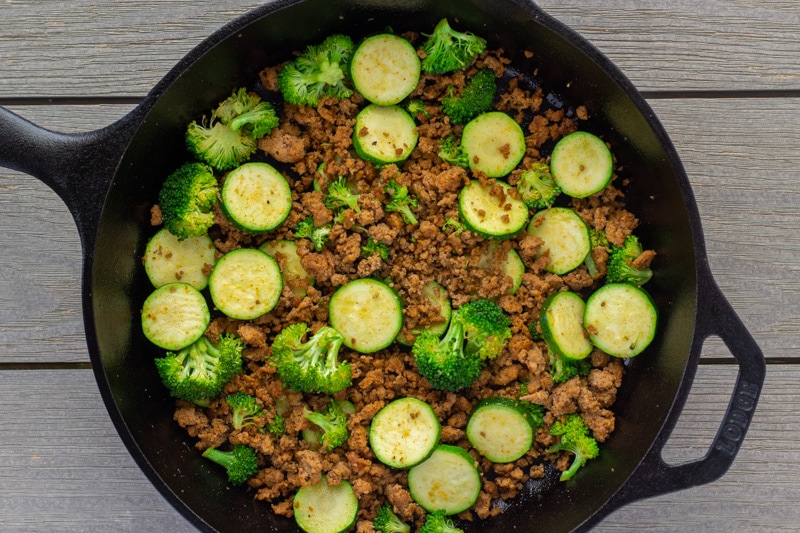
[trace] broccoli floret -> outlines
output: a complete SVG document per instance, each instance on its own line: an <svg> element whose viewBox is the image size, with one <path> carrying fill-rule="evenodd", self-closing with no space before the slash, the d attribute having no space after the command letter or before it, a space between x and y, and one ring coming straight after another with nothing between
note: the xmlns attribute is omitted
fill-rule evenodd
<svg viewBox="0 0 800 533"><path fill-rule="evenodd" d="M637 267L632 263L643 253L642 247L637 237L633 235L629 235L625 240L622 247L612 246L610 251L607 266L606 280L609 282L621 282L633 284L637 286L645 285L652 277L653 273L649 266Z"/></svg>
<svg viewBox="0 0 800 533"><path fill-rule="evenodd" d="M444 511L437 511L427 515L425 522L422 527L418 531L418 533L463 533L463 530L455 526L451 518L445 515Z"/></svg>
<svg viewBox="0 0 800 533"><path fill-rule="evenodd" d="M589 254L585 257L584 263L590 276L593 278L599 274L599 270L592 254L592 251L597 247L602 247L607 249L611 246L604 231L593 228L590 228L589 232L590 234L590 243L591 249Z"/></svg>
<svg viewBox="0 0 800 533"><path fill-rule="evenodd" d="M422 71L433 74L439 74L451 72L465 68L480 54L486 49L486 40L469 32L460 32L453 30L446 18L442 19L436 26L423 45L424 57L421 63Z"/></svg>
<svg viewBox="0 0 800 533"><path fill-rule="evenodd" d="M183 165L167 177L162 185L159 195L159 203L161 210L163 223L168 230L180 240L191 237L204 235L214 223L214 214L212 210L218 200L217 196L219 189L218 183L211 169L206 164L191 162Z"/></svg>
<svg viewBox="0 0 800 533"><path fill-rule="evenodd" d="M468 156L460 143L456 143L454 137L451 135L440 141L440 149L438 153L439 157L448 163L465 168L469 168Z"/></svg>
<svg viewBox="0 0 800 533"><path fill-rule="evenodd" d="M347 422L346 415L339 401L332 399L326 413L320 413L304 409L304 417L309 421L319 427L323 431L319 437L319 442L326 450L331 450L344 444L348 437Z"/></svg>
<svg viewBox="0 0 800 533"><path fill-rule="evenodd" d="M550 353L551 371L551 375L554 383L563 383L576 376L588 376L591 369L591 362L585 359L579 360L573 360L561 357L551 351Z"/></svg>
<svg viewBox="0 0 800 533"><path fill-rule="evenodd" d="M242 359L243 341L231 335L221 335L216 347L204 336L191 345L177 352L167 352L166 357L154 359L159 376L173 397L203 405L213 398L221 394L224 385L236 374L242 371Z"/></svg>
<svg viewBox="0 0 800 533"><path fill-rule="evenodd" d="M373 522L373 530L385 533L410 533L410 526L400 520L398 516L392 511L392 507L387 503L384 503L378 510Z"/></svg>
<svg viewBox="0 0 800 533"><path fill-rule="evenodd" d="M330 209L345 209L349 208L357 213L361 212L358 202L361 195L351 191L347 184L344 176L339 176L337 180L329 184L327 188L327 194L324 201L325 205Z"/></svg>
<svg viewBox="0 0 800 533"><path fill-rule="evenodd" d="M566 415L564 422L558 420L551 426L550 433L555 436L561 436L559 442L548 449L546 453L553 453L564 451L572 453L575 457L570 467L561 473L560 480L565 481L569 479L589 460L599 456L598 442L590 436L590 432L583 419L579 414L574 413Z"/></svg>
<svg viewBox="0 0 800 533"><path fill-rule="evenodd" d="M517 399L516 406L520 411L524 413L524 416L532 428L538 428L544 426L544 421L545 411L542 406L534 403L519 399Z"/></svg>
<svg viewBox="0 0 800 533"><path fill-rule="evenodd" d="M442 111L450 118L450 122L454 124L465 124L478 115L490 110L493 105L497 87L494 73L487 68L478 72L469 82L460 96L445 96L442 101Z"/></svg>
<svg viewBox="0 0 800 533"><path fill-rule="evenodd" d="M234 394L226 396L226 401L229 405L232 411L232 421L234 428L238 430L250 425L256 425L255 420L265 413L254 397L240 391Z"/></svg>
<svg viewBox="0 0 800 533"><path fill-rule="evenodd" d="M257 142L250 133L243 129L237 131L213 117L208 121L204 118L200 123L193 121L186 129L186 144L189 151L202 161L220 171L228 170L236 167L247 160L257 149Z"/></svg>
<svg viewBox="0 0 800 533"><path fill-rule="evenodd" d="M241 444L237 444L228 452L222 451L215 448L209 448L204 451L202 456L226 468L229 482L235 485L239 485L245 482L258 472L258 461L256 453L251 447Z"/></svg>
<svg viewBox="0 0 800 533"><path fill-rule="evenodd" d="M327 242L332 227L330 223L320 227L315 226L313 216L309 216L297 225L293 234L295 238L306 238L310 239L316 251L321 251Z"/></svg>
<svg viewBox="0 0 800 533"><path fill-rule="evenodd" d="M421 114L429 118L430 114L426 108L424 102L418 99L412 99L406 104L406 108L409 113L415 116Z"/></svg>
<svg viewBox="0 0 800 533"><path fill-rule="evenodd" d="M271 435L276 436L280 436L285 434L285 426L286 418L278 414L277 413L274 417L273 422L267 424L266 429Z"/></svg>
<svg viewBox="0 0 800 533"><path fill-rule="evenodd" d="M272 345L272 362L277 368L277 372L283 383L296 390L304 392L333 394L342 390L351 384L351 368L349 364L338 360L338 353L344 339L335 329L329 326L322 327L306 343L302 340L310 328L304 323L298 323L284 328L275 339Z"/></svg>
<svg viewBox="0 0 800 533"><path fill-rule="evenodd" d="M417 337L411 349L420 374L430 382L433 388L441 390L456 391L470 386L480 374L483 367L483 360L493 358L500 354L511 334L508 318L497 304L485 299L477 299L463 305L454 312L447 331L442 339L429 330L422 331Z"/></svg>
<svg viewBox="0 0 800 533"><path fill-rule="evenodd" d="M448 217L447 217L444 224L441 228L443 232L449 228L453 228L453 235L458 235L462 233L466 228L464 224L460 220Z"/></svg>
<svg viewBox="0 0 800 533"><path fill-rule="evenodd" d="M327 96L339 98L348 98L354 93L346 84L348 77L348 65L354 50L353 40L347 36L338 34L327 37L321 44L308 46L305 51L282 69L278 76L278 86L285 100L295 105L307 105L316 107L322 97Z"/></svg>
<svg viewBox="0 0 800 533"><path fill-rule="evenodd" d="M532 168L525 170L520 174L516 187L520 195L520 199L531 209L542 209L552 206L561 191L555 181L551 176L548 163L540 163L533 164Z"/></svg>
<svg viewBox="0 0 800 533"><path fill-rule="evenodd" d="M235 131L243 129L257 140L267 134L279 125L279 120L271 104L263 101L256 93L249 92L243 87L235 91L219 105L212 115Z"/></svg>
<svg viewBox="0 0 800 533"><path fill-rule="evenodd" d="M385 187L385 191L389 194L391 198L389 203L385 207L386 211L399 212L406 224L415 225L419 222L411 210L417 207L418 203L417 199L409 195L407 186L401 186L392 178Z"/></svg>
<svg viewBox="0 0 800 533"><path fill-rule="evenodd" d="M388 261L390 254L390 250L389 246L373 239L372 237L368 237L366 244L362 246L362 256L369 257L377 254L383 261Z"/></svg>

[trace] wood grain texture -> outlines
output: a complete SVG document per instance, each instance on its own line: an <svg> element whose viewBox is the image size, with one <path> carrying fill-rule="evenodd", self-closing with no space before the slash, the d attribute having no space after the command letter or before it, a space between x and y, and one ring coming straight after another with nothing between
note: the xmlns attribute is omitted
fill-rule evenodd
<svg viewBox="0 0 800 533"><path fill-rule="evenodd" d="M185 0L157 1L119 0L115 2L100 0L19 0L3 3L0 25L0 98L20 97L99 96L141 96L147 93L181 57L222 25L262 3L254 0ZM667 4L641 3L628 0L592 0L585 2L541 0L537 3L546 11L590 40L625 72L640 89L650 91L703 90L795 90L800 88L800 41L796 37L799 16L793 3L782 0L741 1L733 0L678 0Z"/></svg>
<svg viewBox="0 0 800 533"><path fill-rule="evenodd" d="M192 531L191 526L159 495L133 463L106 414L91 371L0 371L0 484L14 489L0 491L0 531L19 531ZM800 522L800 469L793 467L797 461L797 448L788 436L800 432L800 398L793 392L800 377L800 365L772 365L755 420L736 460L727 475L712 484L632 504L612 514L598 527L598 531L743 531L791 529ZM670 464L699 458L708 447L732 391L736 369L712 365L700 367L686 407L663 455Z"/></svg>

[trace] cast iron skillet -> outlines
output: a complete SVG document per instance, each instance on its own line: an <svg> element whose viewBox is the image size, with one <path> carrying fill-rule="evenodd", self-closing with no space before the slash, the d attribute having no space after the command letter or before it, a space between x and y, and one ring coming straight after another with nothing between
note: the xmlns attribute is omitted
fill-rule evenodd
<svg viewBox="0 0 800 533"><path fill-rule="evenodd" d="M247 489L230 489L219 470L200 457L183 431L172 420L173 403L159 383L151 361L158 353L143 337L138 326L140 304L151 289L138 260L149 235L148 210L164 177L184 160L183 139L184 126L242 84L253 84L261 67L287 59L290 53L337 31L357 37L387 29L429 31L442 16L487 38L492 47L503 47L519 69L530 72L538 65L539 81L556 105L586 104L593 118L591 127L611 141L632 182L627 199L629 207L641 218L640 237L658 251L657 274L647 286L662 314L657 338L647 351L631 361L615 407L618 428L597 459L588 463L574 481L561 485L550 476L528 486L501 517L466 526L469 532L554 531L587 528L627 502L713 481L724 474L733 461L749 425L763 383L765 368L762 353L716 286L709 271L696 204L677 153L651 109L621 72L584 40L525 0L277 0L249 13L217 31L182 60L129 115L105 129L77 136L46 132L0 107L0 164L36 176L62 196L78 226L84 253L83 306L90 357L102 396L119 433L140 467L166 498L195 525L204 530L247 531L294 531L294 521L274 517L268 504L254 501ZM689 392L705 337L719 335L739 363L739 374L725 418L707 454L701 460L677 466L666 465L659 456ZM525 59L523 50L535 52L533 60Z"/></svg>

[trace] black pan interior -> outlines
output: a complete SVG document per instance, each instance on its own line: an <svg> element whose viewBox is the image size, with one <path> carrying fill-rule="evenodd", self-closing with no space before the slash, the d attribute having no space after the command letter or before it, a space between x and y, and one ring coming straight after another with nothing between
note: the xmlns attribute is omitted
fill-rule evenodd
<svg viewBox="0 0 800 533"><path fill-rule="evenodd" d="M642 100L615 70L606 71L607 61L585 46L581 40L528 5L510 0L308 0L304 2L277 2L261 10L268 15L234 32L196 60L189 68L174 72L151 95L152 106L126 152L110 188L98 231L91 275L92 306L97 346L91 346L95 363L102 363L101 386L115 400L118 413L110 409L124 440L144 470L166 497L200 527L225 531L295 531L294 521L274 517L268 504L254 501L250 491L230 488L217 468L212 467L193 449L193 441L172 420L173 404L158 380L151 360L161 354L143 338L139 326L139 307L150 290L139 259L150 234L148 207L156 196L161 180L184 160L183 133L185 126L240 84L252 85L261 67L290 58L289 53L337 31L357 37L387 29L429 31L442 16L487 38L492 47L504 47L517 69L530 74L538 67L537 81L556 104L588 106L592 129L610 141L632 184L627 189L629 206L641 218L640 237L658 250L655 278L647 287L661 311L659 333L652 347L630 363L617 403L617 432L603 446L600 458L589 463L577 480L566 485L548 479L528 486L524 496L510 503L504 514L485 523L466 525L466 531L565 531L597 518L604 503L621 487L660 432L674 401L681 405L679 386L692 365L691 342L695 319L697 218L685 176L670 143ZM524 58L524 50L535 52L532 59Z"/></svg>

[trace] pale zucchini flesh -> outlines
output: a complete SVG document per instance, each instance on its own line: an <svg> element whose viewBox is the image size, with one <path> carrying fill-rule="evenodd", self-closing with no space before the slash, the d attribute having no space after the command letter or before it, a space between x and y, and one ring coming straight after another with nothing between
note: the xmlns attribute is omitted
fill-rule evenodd
<svg viewBox="0 0 800 533"><path fill-rule="evenodd" d="M485 457L489 460L496 463L507 463L515 461L525 455L530 449L533 443L534 433L533 429L523 413L515 406L513 400L500 397L495 397L481 401L470 416L466 429L466 435L471 444Z"/></svg>
<svg viewBox="0 0 800 533"><path fill-rule="evenodd" d="M485 173L488 177L499 178L507 175L519 164L526 152L526 144L524 134L519 124L511 117L505 113L497 111L491 111L480 115L470 121L463 129L461 144L468 157L468 164L473 171L479 171Z"/></svg>
<svg viewBox="0 0 800 533"><path fill-rule="evenodd" d="M367 278L354 280L340 287L332 296L329 303L329 315L330 325L343 335L345 346L361 353L372 353L387 347L394 341L402 326L402 303L395 291L383 282Z"/></svg>
<svg viewBox="0 0 800 533"><path fill-rule="evenodd" d="M157 346L167 350L176 351L186 347L198 340L204 333L210 321L210 312L204 296L196 289L187 283L169 283L158 288L149 295L143 303L141 320L143 331L147 339Z"/></svg>
<svg viewBox="0 0 800 533"><path fill-rule="evenodd" d="M400 162L408 158L418 141L418 132L415 121L405 110L398 106L388 106L368 105L357 115L353 135L354 148L361 158L379 165Z"/></svg>
<svg viewBox="0 0 800 533"><path fill-rule="evenodd" d="M639 287L625 283L613 283L602 286L587 299L584 317L584 325L588 332L590 341L603 352L616 357L627 358L640 354L654 339L657 326L657 310L649 294Z"/></svg>
<svg viewBox="0 0 800 533"><path fill-rule="evenodd" d="M367 101L383 106L397 104L407 97L416 87L420 78L421 62L412 44L402 37L392 34L379 34L367 38L361 42L354 52L350 65L351 78L356 89Z"/></svg>
<svg viewBox="0 0 800 533"><path fill-rule="evenodd" d="M591 250L591 242L588 227L576 212L568 208L557 207L537 212L532 218L527 231L531 235L541 238L544 243L538 256L549 251L550 261L546 268L550 272L560 275L566 274L581 265Z"/></svg>
<svg viewBox="0 0 800 533"><path fill-rule="evenodd" d="M610 150L601 139L590 133L582 131L577 131L561 139L555 146L551 155L550 165L551 175L564 194L578 198L583 198L598 193L608 185L613 175L613 157Z"/></svg>
<svg viewBox="0 0 800 533"><path fill-rule="evenodd" d="M221 205L228 218L241 229L255 233L264 233L277 227L287 218L292 206L291 190L287 181L279 171L267 163L259 162L244 163L232 171L226 177L221 190Z"/></svg>
<svg viewBox="0 0 800 533"><path fill-rule="evenodd" d="M383 463L394 468L409 468L425 460L431 453L438 443L441 431L440 424L432 408L424 402L416 398L406 397L391 402L381 409L374 417L371 423L369 433L369 442L375 456Z"/></svg>
<svg viewBox="0 0 800 533"><path fill-rule="evenodd" d="M219 259L209 278L209 289L213 303L222 313L231 318L243 320L252 320L272 310L279 300L283 286L279 265L272 257L260 250L243 248L229 252Z"/></svg>
<svg viewBox="0 0 800 533"><path fill-rule="evenodd" d="M578 294L568 291L560 291L547 298L542 307L540 317L540 323L543 337L549 349L558 355L573 360L580 360L586 358L591 352L593 347L583 326L585 304L583 300Z"/></svg>
<svg viewBox="0 0 800 533"><path fill-rule="evenodd" d="M208 235L187 238L180 240L165 228L161 228L148 242L146 246L143 260L146 274L151 282L156 288L168 283L179 282L186 283L201 291L207 286L208 276L216 261L214 243Z"/></svg>
<svg viewBox="0 0 800 533"><path fill-rule="evenodd" d="M284 282L284 285L289 285L296 296L304 297L307 293L307 287L314 285L314 279L308 273L302 265L301 259L297 252L298 245L293 241L283 239L281 240L267 241L260 246L260 249L278 261Z"/></svg>
<svg viewBox="0 0 800 533"><path fill-rule="evenodd" d="M482 485L481 477L474 458L464 449L457 446L442 444L436 448L428 459L410 469L408 475L409 490L413 499L422 507L429 512L443 511L447 515L457 514L471 507L477 501Z"/></svg>
<svg viewBox="0 0 800 533"><path fill-rule="evenodd" d="M341 533L348 530L354 525L358 511L358 499L352 486L347 480L343 480L337 485L329 485L326 477L324 476L315 484L300 488L294 498L293 509L296 522L299 527L307 533Z"/></svg>
<svg viewBox="0 0 800 533"><path fill-rule="evenodd" d="M513 286L509 289L508 294L515 294L518 289L521 285L526 268L517 251L510 247L506 252L498 252L499 243L491 242L488 247L486 252L481 257L477 266L484 269L491 270L499 269L499 271L510 278ZM498 253L503 255L498 257Z"/></svg>
<svg viewBox="0 0 800 533"><path fill-rule="evenodd" d="M528 209L522 201L510 194L512 187L505 183L499 181L494 185L503 188L503 199L501 203L499 196L492 194L492 187L483 185L477 180L471 180L469 184L462 189L459 195L459 209L462 220L469 229L475 232L488 237L510 237L522 230L528 220Z"/></svg>

